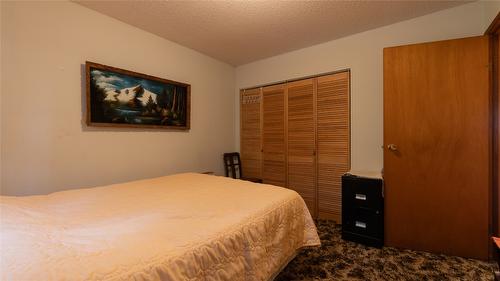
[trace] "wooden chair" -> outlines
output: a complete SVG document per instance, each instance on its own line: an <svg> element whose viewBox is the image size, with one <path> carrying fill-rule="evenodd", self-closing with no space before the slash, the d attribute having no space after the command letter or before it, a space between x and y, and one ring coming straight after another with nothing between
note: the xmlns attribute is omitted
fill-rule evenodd
<svg viewBox="0 0 500 281"><path fill-rule="evenodd" d="M241 162L240 155L238 152L234 152L230 153L224 153L223 158L224 158L225 172L225 176L227 177L231 177L235 179L238 179L245 180L258 183L262 183L262 179L254 178L245 178L243 175Z"/></svg>

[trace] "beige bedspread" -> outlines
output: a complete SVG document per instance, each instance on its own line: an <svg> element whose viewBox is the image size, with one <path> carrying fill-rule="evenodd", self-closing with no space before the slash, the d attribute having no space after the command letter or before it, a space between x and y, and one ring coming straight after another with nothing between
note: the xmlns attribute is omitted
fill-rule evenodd
<svg viewBox="0 0 500 281"><path fill-rule="evenodd" d="M42 196L14 197L2 196L0 200L1 224L0 264L1 280L220 280L269 280L300 247L319 245L319 239L313 221L301 197L295 192L288 189L214 176L190 173L157 178L100 187L59 192Z"/></svg>

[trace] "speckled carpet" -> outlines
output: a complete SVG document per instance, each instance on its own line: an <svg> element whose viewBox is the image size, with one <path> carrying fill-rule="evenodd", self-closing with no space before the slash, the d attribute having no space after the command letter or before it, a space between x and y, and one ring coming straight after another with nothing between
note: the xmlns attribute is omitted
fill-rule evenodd
<svg viewBox="0 0 500 281"><path fill-rule="evenodd" d="M403 250L387 247L380 249L368 247L341 239L341 226L332 221L324 220L317 220L316 223L322 244L321 247L310 248L302 250L274 280L278 281L293 280L417 280L493 280L493 269L496 265L472 259L407 250Z"/></svg>

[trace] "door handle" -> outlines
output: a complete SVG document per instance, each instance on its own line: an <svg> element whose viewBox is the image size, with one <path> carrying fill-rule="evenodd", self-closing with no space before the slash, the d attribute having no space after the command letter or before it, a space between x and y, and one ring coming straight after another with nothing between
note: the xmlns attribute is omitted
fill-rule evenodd
<svg viewBox="0 0 500 281"><path fill-rule="evenodd" d="M387 148L392 151L397 151L398 149L396 145L394 144L389 144L388 143Z"/></svg>

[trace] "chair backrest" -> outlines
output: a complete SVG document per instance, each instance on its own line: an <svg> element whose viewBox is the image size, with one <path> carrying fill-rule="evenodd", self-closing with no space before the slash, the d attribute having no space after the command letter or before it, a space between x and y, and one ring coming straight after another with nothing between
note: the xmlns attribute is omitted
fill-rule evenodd
<svg viewBox="0 0 500 281"><path fill-rule="evenodd" d="M230 153L224 153L223 158L224 158L225 172L225 176L227 177L229 176L233 178L238 179L242 178L242 170L240 156L238 152L234 152Z"/></svg>

